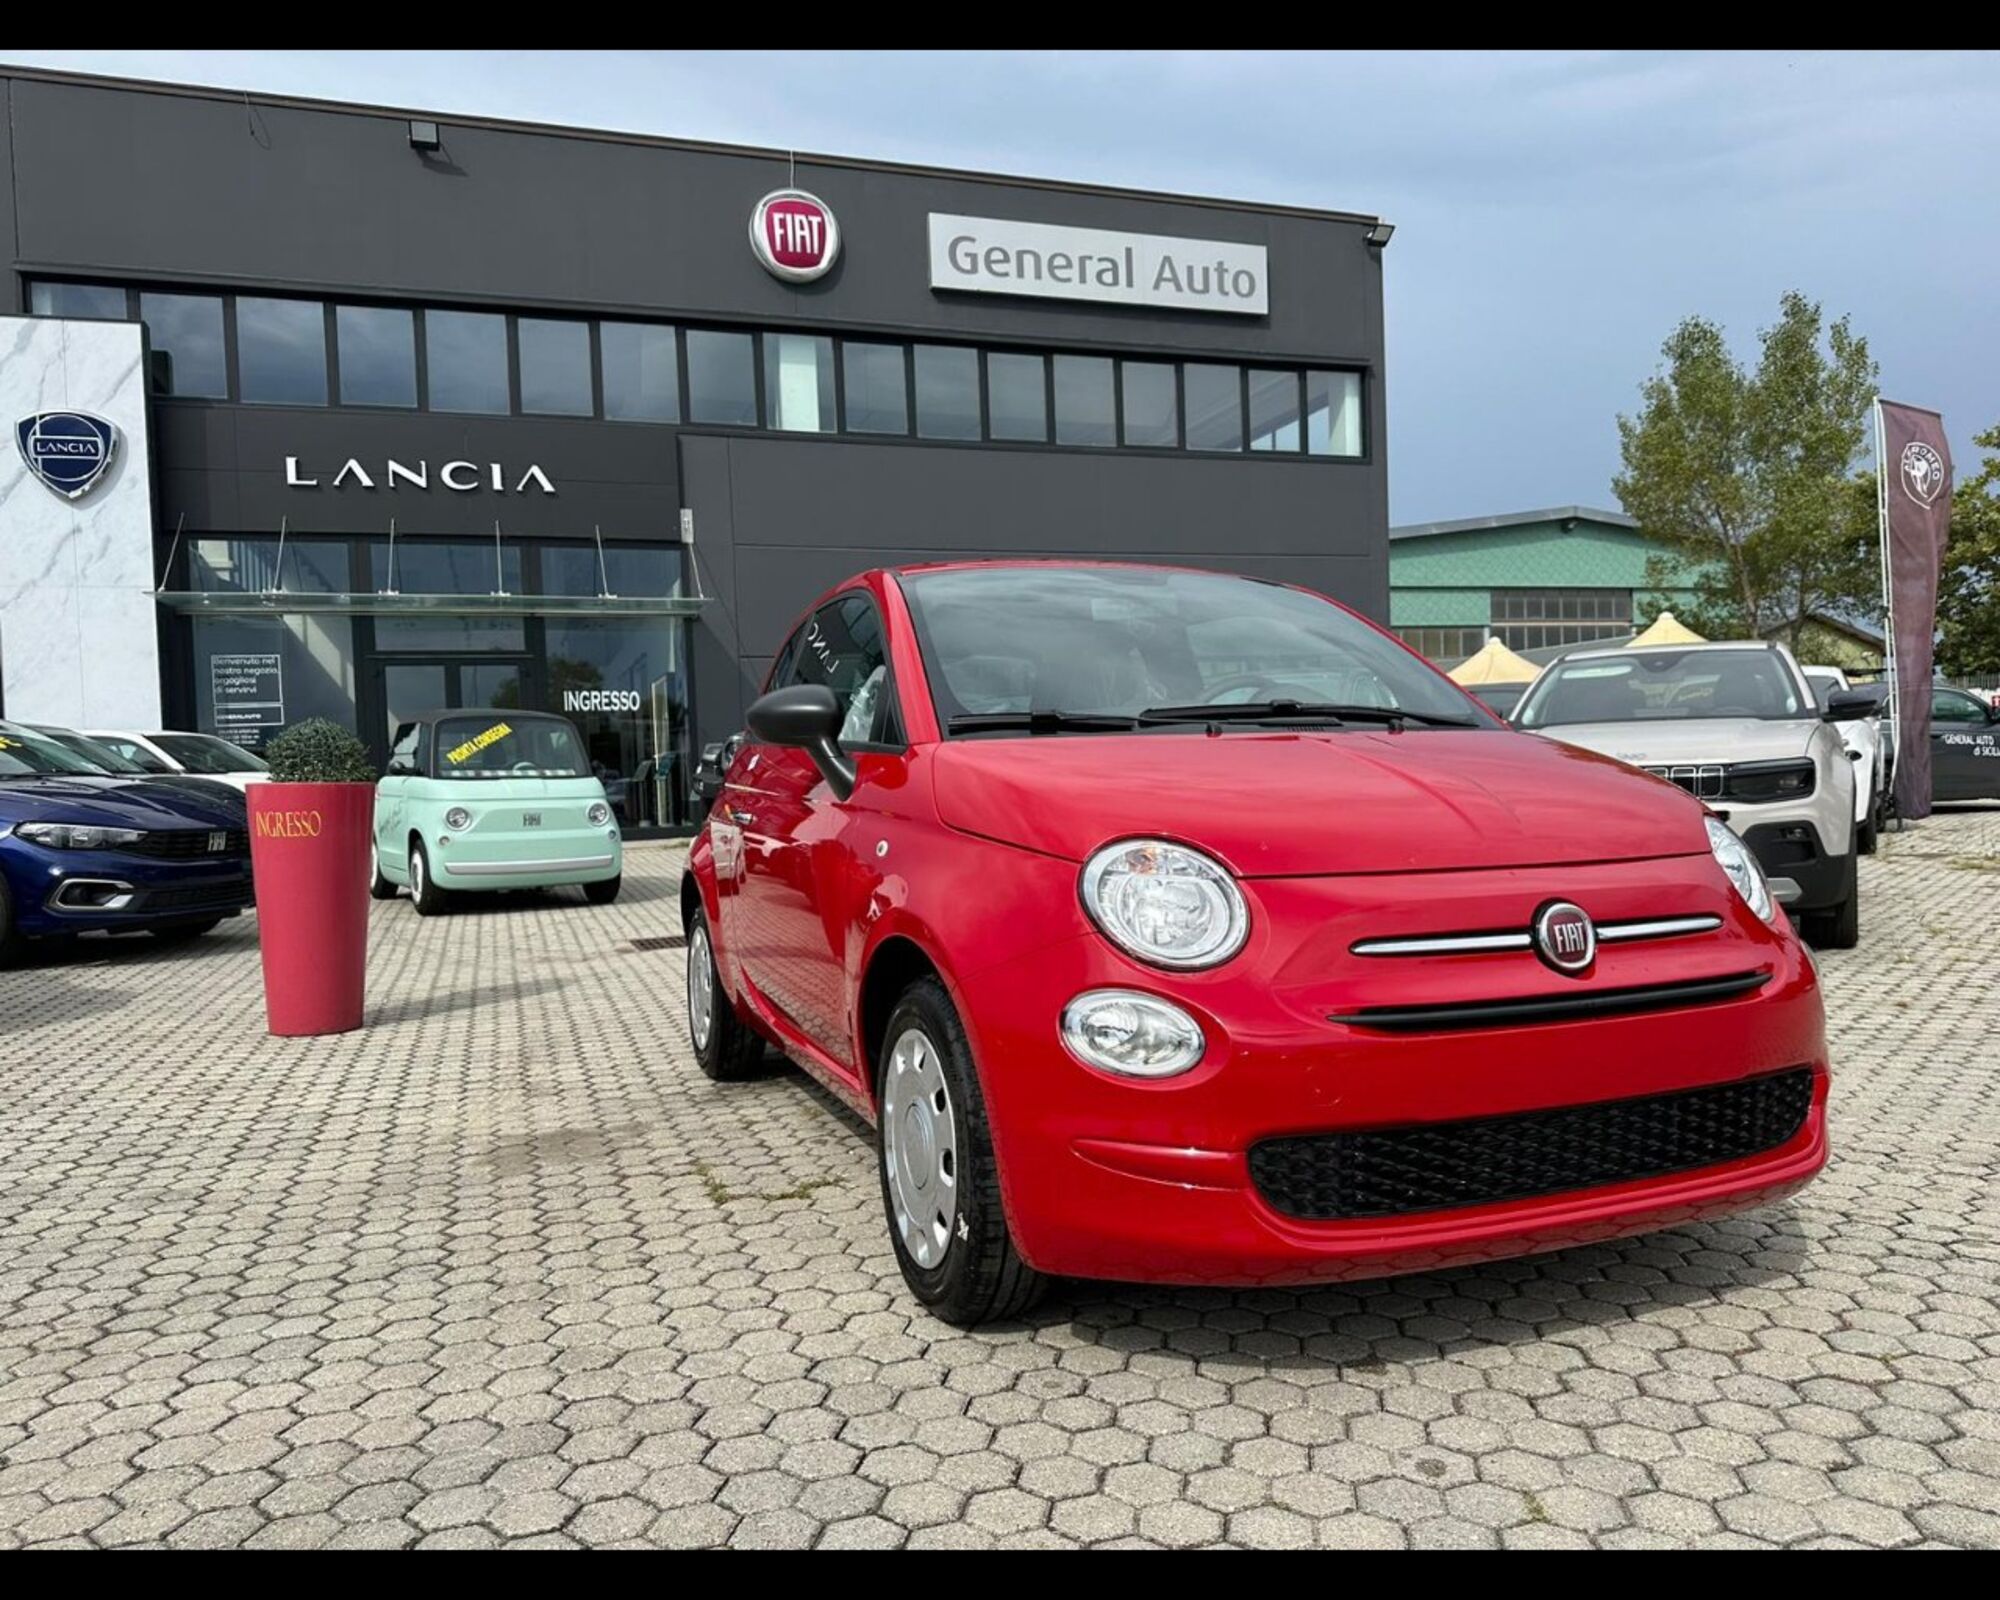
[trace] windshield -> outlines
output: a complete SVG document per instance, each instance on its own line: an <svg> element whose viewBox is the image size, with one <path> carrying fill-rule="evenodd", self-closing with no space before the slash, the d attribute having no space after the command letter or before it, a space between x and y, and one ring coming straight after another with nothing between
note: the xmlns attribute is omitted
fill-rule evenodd
<svg viewBox="0 0 2000 1600"><path fill-rule="evenodd" d="M505 718L488 715L440 719L433 732L437 778L586 777L591 774L584 760L580 737L568 722L553 719Z"/></svg>
<svg viewBox="0 0 2000 1600"><path fill-rule="evenodd" d="M941 724L957 718L1038 712L1134 718L1161 707L1248 705L1280 701L1405 710L1414 715L1485 727L1473 705L1428 664L1331 602L1294 589L1232 576L1142 568L997 566L904 574L902 583L916 623Z"/></svg>
<svg viewBox="0 0 2000 1600"><path fill-rule="evenodd" d="M75 755L101 772L123 776L146 775L146 769L103 744L73 732L48 730L38 730L48 740Z"/></svg>
<svg viewBox="0 0 2000 1600"><path fill-rule="evenodd" d="M1797 683L1776 654L1766 650L1648 651L1565 660L1548 667L1516 711L1515 722L1525 728L1584 723L1740 718L1780 720L1809 714Z"/></svg>
<svg viewBox="0 0 2000 1600"><path fill-rule="evenodd" d="M216 775L268 771L267 764L258 757L229 741L210 735L178 733L152 734L152 741L189 772Z"/></svg>
<svg viewBox="0 0 2000 1600"><path fill-rule="evenodd" d="M0 724L0 779L53 775L103 775L99 768L45 736L10 724Z"/></svg>

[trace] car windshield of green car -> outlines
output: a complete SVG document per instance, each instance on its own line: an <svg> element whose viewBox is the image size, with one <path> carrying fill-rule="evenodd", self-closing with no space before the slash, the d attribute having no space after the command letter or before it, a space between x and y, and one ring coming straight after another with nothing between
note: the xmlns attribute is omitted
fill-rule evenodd
<svg viewBox="0 0 2000 1600"><path fill-rule="evenodd" d="M29 777L83 775L102 776L100 769L42 735L8 724L0 724L0 780Z"/></svg>
<svg viewBox="0 0 2000 1600"><path fill-rule="evenodd" d="M490 714L441 719L434 730L436 757L433 770L438 778L492 779L514 777L578 778L591 776L576 732L567 722Z"/></svg>

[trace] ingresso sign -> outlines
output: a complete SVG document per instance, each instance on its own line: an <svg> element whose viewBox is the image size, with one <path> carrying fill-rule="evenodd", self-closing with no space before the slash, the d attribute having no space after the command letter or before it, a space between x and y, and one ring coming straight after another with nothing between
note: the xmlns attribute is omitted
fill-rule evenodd
<svg viewBox="0 0 2000 1600"><path fill-rule="evenodd" d="M932 213L929 217L930 272L932 289L1152 306L1190 311L1261 315L1268 312L1267 251L1259 245Z"/></svg>

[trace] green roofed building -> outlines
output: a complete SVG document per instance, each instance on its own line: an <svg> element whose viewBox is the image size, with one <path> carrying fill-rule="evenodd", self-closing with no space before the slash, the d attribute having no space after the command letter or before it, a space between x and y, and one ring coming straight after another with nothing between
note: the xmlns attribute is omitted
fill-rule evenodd
<svg viewBox="0 0 2000 1600"><path fill-rule="evenodd" d="M1415 649L1447 667L1477 652L1491 637L1539 662L1572 645L1624 640L1644 628L1663 610L1690 610L1695 598L1689 586L1654 587L1646 582L1649 560L1665 553L1623 512L1575 505L1390 528L1391 627ZM1795 648L1803 661L1861 670L1880 669L1883 644L1881 632L1853 619L1817 616L1802 629Z"/></svg>

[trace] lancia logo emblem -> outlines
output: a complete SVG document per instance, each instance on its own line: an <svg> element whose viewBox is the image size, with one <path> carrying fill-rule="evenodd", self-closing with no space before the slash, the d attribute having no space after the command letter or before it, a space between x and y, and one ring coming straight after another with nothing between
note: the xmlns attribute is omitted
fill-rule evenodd
<svg viewBox="0 0 2000 1600"><path fill-rule="evenodd" d="M1597 936L1593 920L1579 907L1565 900L1546 903L1536 914L1532 926L1533 943L1537 956L1554 970L1572 976L1582 976L1591 969L1596 954Z"/></svg>
<svg viewBox="0 0 2000 1600"><path fill-rule="evenodd" d="M74 501L89 493L111 465L119 433L112 423L82 412L43 412L20 420L16 426L17 447L30 473L54 493Z"/></svg>
<svg viewBox="0 0 2000 1600"><path fill-rule="evenodd" d="M1914 440L1905 446L1900 457L1901 476L1905 492L1920 505L1928 507L1936 500L1944 484L1945 468L1939 452L1929 444Z"/></svg>

